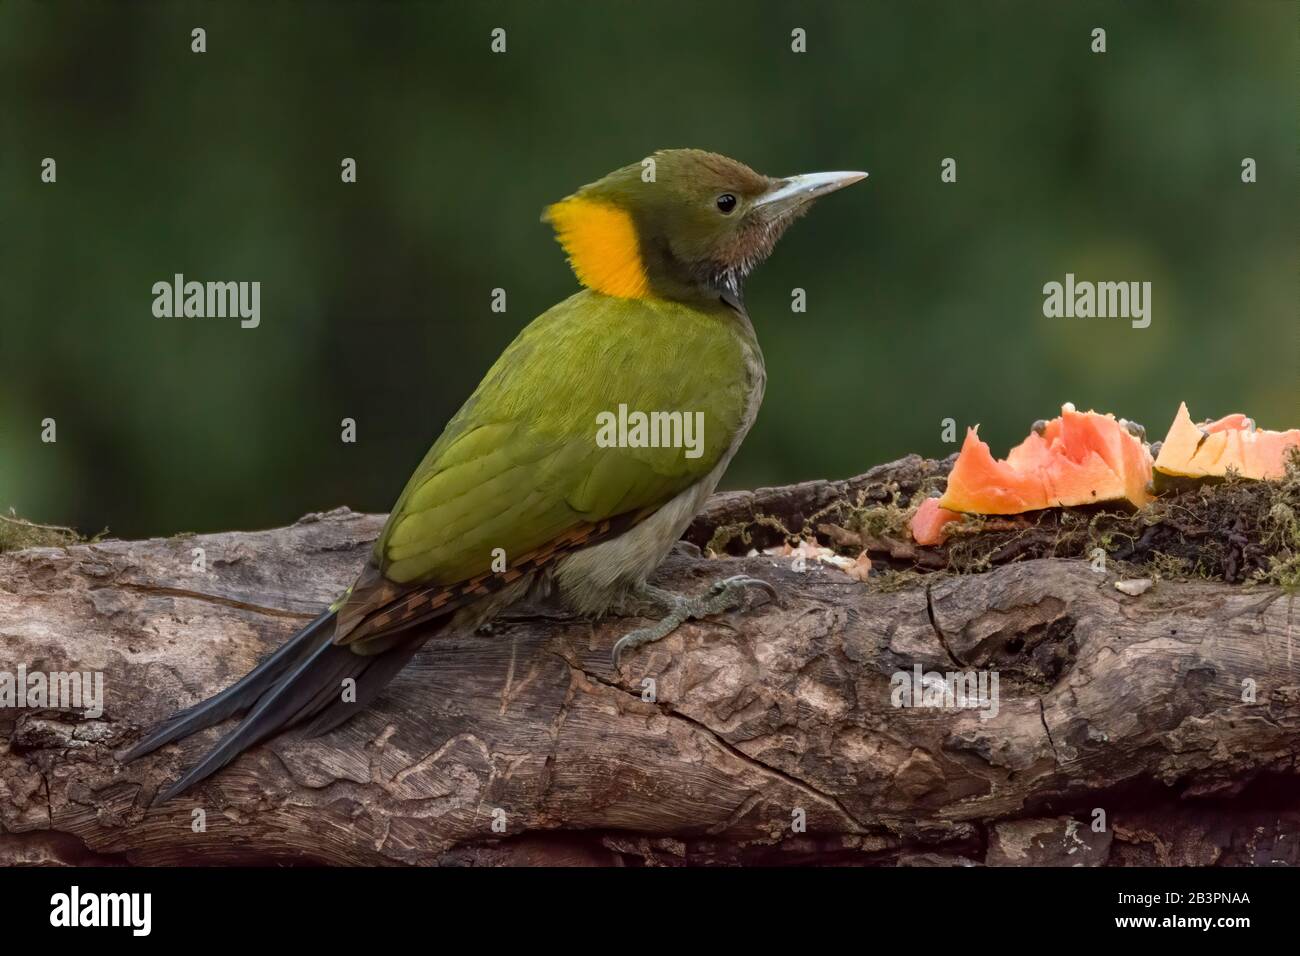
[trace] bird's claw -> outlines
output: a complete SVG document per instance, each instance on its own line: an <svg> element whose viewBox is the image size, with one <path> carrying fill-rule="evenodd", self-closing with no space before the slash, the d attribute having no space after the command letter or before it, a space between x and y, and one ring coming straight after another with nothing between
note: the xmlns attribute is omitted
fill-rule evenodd
<svg viewBox="0 0 1300 956"><path fill-rule="evenodd" d="M754 587L767 593L773 603L783 607L783 603L777 590L771 583L765 580L744 575L737 575L714 582L709 588L710 595L716 596L738 589Z"/></svg>
<svg viewBox="0 0 1300 956"><path fill-rule="evenodd" d="M753 587L766 592L773 603L781 606L782 602L776 588L765 580L744 575L736 575L713 582L704 596L696 598L675 596L669 612L662 618L649 626L630 631L617 641L611 650L611 661L615 670L619 668L622 654L627 650L663 639L687 621L711 616L738 608L746 603L746 589Z"/></svg>

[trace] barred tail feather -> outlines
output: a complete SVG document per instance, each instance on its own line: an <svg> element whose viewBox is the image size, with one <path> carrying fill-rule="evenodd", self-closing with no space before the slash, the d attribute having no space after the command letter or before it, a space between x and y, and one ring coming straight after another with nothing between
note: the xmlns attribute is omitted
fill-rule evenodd
<svg viewBox="0 0 1300 956"><path fill-rule="evenodd" d="M218 771L247 749L286 729L319 714L318 722L324 729L331 729L362 709L396 674L424 641L420 640L376 655L359 655L349 648L325 640L259 698L256 704L235 728L225 735L205 757L155 799L154 806L170 799ZM357 700L344 702L342 696L343 682L349 677L357 682Z"/></svg>
<svg viewBox="0 0 1300 956"><path fill-rule="evenodd" d="M424 641L420 637L377 654L362 655L347 646L334 644L335 610L329 610L306 627L229 689L178 713L120 756L124 762L144 755L164 745L243 712L243 718L200 761L154 799L155 806L187 790L227 765L245 750L288 728L315 717L307 732L313 737L336 727L368 704L410 659ZM356 680L356 702L342 700L343 682L349 678Z"/></svg>
<svg viewBox="0 0 1300 956"><path fill-rule="evenodd" d="M124 763L132 761L176 740L216 724L253 706L268 689L313 646L322 641L327 642L333 638L335 611L328 610L302 629L240 680L216 695L176 713L144 738L125 751L118 754L118 759Z"/></svg>

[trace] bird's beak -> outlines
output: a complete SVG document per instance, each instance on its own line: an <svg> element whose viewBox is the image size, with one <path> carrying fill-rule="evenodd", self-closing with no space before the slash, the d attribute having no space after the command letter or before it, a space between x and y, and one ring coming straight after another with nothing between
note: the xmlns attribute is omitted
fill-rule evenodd
<svg viewBox="0 0 1300 956"><path fill-rule="evenodd" d="M789 208L796 207L821 196L848 186L867 177L868 173L860 171L838 171L805 174L788 177L777 182L774 187L754 201L754 207L766 207Z"/></svg>

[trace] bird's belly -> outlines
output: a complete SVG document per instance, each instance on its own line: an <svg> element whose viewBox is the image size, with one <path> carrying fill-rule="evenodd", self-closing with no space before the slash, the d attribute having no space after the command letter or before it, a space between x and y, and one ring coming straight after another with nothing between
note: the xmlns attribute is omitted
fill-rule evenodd
<svg viewBox="0 0 1300 956"><path fill-rule="evenodd" d="M717 485L726 466L725 460L704 478L669 501L648 518L618 537L586 549L561 560L554 571L554 581L563 600L577 612L586 615L601 615L614 604L634 585L645 581L666 556Z"/></svg>

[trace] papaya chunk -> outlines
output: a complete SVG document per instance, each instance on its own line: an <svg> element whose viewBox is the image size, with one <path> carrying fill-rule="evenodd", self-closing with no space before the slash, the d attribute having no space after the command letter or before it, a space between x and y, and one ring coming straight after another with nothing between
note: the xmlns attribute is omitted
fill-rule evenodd
<svg viewBox="0 0 1300 956"><path fill-rule="evenodd" d="M926 498L921 503L910 522L910 529L914 540L920 545L930 547L941 545L947 536L946 525L952 522L961 520L961 514L941 508L938 499Z"/></svg>
<svg viewBox="0 0 1300 956"><path fill-rule="evenodd" d="M1140 508L1151 500L1152 459L1145 445L1112 415L1077 411L1067 403L1059 417L1034 430L1002 460L994 459L987 444L978 439L977 427L969 429L960 453L948 479L947 490L936 506L949 511L977 514L1016 514L1044 509L1125 500Z"/></svg>
<svg viewBox="0 0 1300 956"><path fill-rule="evenodd" d="M1238 412L1199 426L1193 423L1185 403L1181 403L1178 412L1162 445L1154 465L1156 473L1174 478L1206 478L1226 476L1230 471L1244 478L1259 480L1279 479L1285 475L1287 457L1292 448L1300 447L1300 428L1281 432L1257 429L1252 420Z"/></svg>

